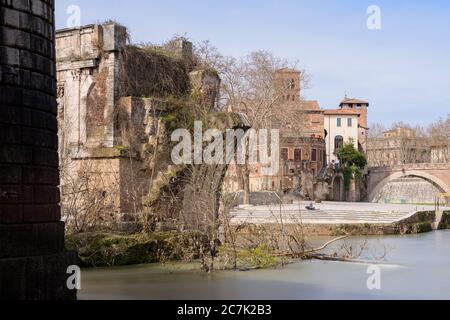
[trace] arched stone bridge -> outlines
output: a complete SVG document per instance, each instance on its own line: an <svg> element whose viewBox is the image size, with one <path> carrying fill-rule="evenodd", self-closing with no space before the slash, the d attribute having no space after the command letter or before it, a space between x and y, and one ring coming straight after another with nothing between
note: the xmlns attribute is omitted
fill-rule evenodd
<svg viewBox="0 0 450 320"><path fill-rule="evenodd" d="M368 184L368 201L374 201L382 190L389 182L405 177L417 177L425 180L431 183L444 193L450 193L450 163L446 164L435 164L426 163L422 164L415 164L399 165L391 167L378 167L370 168Z"/></svg>

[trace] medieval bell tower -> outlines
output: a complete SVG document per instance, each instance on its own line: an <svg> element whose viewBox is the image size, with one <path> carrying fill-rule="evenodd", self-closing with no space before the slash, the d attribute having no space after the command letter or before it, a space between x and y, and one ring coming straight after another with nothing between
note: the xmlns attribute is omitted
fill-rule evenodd
<svg viewBox="0 0 450 320"><path fill-rule="evenodd" d="M275 75L275 81L276 87L279 93L281 100L287 102L296 102L300 101L300 93L301 89L300 76L300 71L288 68L284 68L277 71Z"/></svg>

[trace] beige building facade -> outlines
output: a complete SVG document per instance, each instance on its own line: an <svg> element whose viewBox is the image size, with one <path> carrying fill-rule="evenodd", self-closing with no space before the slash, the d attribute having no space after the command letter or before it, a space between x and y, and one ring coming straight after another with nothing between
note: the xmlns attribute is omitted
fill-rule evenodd
<svg viewBox="0 0 450 320"><path fill-rule="evenodd" d="M324 114L324 125L327 133L326 144L327 163L339 163L338 152L345 144L352 142L356 150L358 149L359 137L358 123L359 119L359 114L355 111L351 109L340 109L336 110L326 110Z"/></svg>

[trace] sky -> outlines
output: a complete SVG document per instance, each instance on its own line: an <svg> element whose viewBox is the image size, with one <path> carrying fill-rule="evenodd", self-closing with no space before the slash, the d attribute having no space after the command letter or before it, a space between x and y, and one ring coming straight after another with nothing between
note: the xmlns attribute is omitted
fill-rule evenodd
<svg viewBox="0 0 450 320"><path fill-rule="evenodd" d="M145 42L160 43L176 35L185 35L193 41L209 40L222 54L240 57L257 50L265 50L300 64L312 77L312 88L304 91L303 95L308 99L318 100L323 109L337 108L346 93L350 97L370 101L369 123L382 123L387 127L398 121L424 126L450 113L450 1L444 0L382 0L208 0L161 0L56 0L56 25L58 29L67 27L73 14L67 12L71 5L79 6L80 12L80 21L82 25L113 19L128 27L133 42ZM376 5L380 10L380 29L368 29L367 20L372 21L373 13L366 10L372 5Z"/></svg>

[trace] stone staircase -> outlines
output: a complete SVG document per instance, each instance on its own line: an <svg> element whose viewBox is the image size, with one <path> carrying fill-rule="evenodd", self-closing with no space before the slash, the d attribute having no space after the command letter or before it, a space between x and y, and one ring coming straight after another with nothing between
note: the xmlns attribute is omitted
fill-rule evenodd
<svg viewBox="0 0 450 320"><path fill-rule="evenodd" d="M245 222L258 224L269 223L278 223L282 218L284 223L291 224L297 223L310 224L391 224L408 218L412 212L387 212L377 211L343 210L321 210L309 211L305 209L283 208L280 216L280 206L266 207L267 206L249 207L239 207L231 212L233 217L232 222L237 224Z"/></svg>

